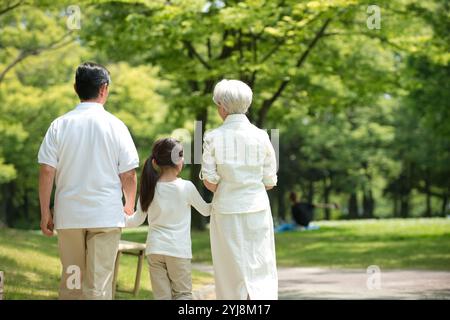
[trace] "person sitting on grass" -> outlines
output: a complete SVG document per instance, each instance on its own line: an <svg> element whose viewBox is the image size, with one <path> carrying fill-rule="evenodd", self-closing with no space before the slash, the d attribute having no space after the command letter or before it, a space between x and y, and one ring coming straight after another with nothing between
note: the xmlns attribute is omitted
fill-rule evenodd
<svg viewBox="0 0 450 320"><path fill-rule="evenodd" d="M292 217L293 223L283 223L275 228L275 232L279 232L295 230L314 230L318 229L318 226L311 226L310 224L314 217L314 208L325 208L336 209L340 207L335 203L331 204L323 203L318 203L314 204L309 202L302 202L297 200L297 196L295 192L291 192L289 196L291 203L292 201L291 210Z"/></svg>
<svg viewBox="0 0 450 320"><path fill-rule="evenodd" d="M310 223L314 217L314 208L322 208L337 209L338 205L335 203L330 204L326 203L318 203L314 204L309 202L302 202L299 200L297 200L297 196L295 192L290 192L290 200L292 203L291 209L292 217L296 224L307 229Z"/></svg>

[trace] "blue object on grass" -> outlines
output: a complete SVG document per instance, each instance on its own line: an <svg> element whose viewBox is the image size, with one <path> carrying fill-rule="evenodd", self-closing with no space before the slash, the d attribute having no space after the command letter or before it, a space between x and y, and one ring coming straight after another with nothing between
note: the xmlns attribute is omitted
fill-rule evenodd
<svg viewBox="0 0 450 320"><path fill-rule="evenodd" d="M310 225L306 227L300 226L294 223L284 223L282 224L281 224L274 229L275 233L277 233L289 231L301 231L316 230L321 228L319 226L311 225Z"/></svg>
<svg viewBox="0 0 450 320"><path fill-rule="evenodd" d="M292 223L284 223L274 228L276 229L274 230L276 233L281 232L296 230L297 226L296 224Z"/></svg>

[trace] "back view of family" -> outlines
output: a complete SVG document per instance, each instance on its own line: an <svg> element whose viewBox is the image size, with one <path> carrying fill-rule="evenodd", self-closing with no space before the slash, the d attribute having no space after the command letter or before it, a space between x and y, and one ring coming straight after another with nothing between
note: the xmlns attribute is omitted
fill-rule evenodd
<svg viewBox="0 0 450 320"><path fill-rule="evenodd" d="M138 154L129 131L123 122L104 109L109 94L110 78L108 70L99 64L88 62L80 65L76 71L74 88L81 102L72 110L52 122L41 145L38 156L40 166L39 193L41 212L41 231L51 237L57 230L59 255L63 266L58 299L112 299L112 279L122 228L140 226L147 218L149 227L146 250L154 299L192 299L191 262L192 256L190 230L192 206L204 216L210 216L210 239L217 299L235 300L278 299L278 288L272 215L267 191L277 184L277 169L275 152L267 133L253 125L245 115L252 101L252 92L249 86L239 80L222 80L214 87L213 100L223 121L221 126L205 134L200 176L206 188L215 193L212 202L206 203L192 182L179 177L184 163L182 143L172 138L159 139L153 145L151 154L144 164L140 181L139 197L135 211L137 184L136 169L139 165ZM80 286L68 285L74 268L80 272ZM54 182L56 186L54 198L54 210L49 209Z"/></svg>

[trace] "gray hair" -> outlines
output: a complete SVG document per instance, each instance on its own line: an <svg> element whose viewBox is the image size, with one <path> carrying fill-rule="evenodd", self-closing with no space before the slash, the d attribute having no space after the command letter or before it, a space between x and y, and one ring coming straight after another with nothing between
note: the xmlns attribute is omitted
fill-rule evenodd
<svg viewBox="0 0 450 320"><path fill-rule="evenodd" d="M250 87L242 81L236 80L227 80L225 79L216 84L213 94L213 100L216 104L220 104L225 110L229 114L242 114L246 113L252 101L252 91Z"/></svg>

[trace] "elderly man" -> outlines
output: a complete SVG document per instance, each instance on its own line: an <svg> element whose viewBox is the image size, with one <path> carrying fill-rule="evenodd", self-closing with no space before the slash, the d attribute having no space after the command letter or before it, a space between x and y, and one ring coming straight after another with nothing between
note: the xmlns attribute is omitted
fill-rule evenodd
<svg viewBox="0 0 450 320"><path fill-rule="evenodd" d="M130 134L125 124L103 108L108 96L110 80L109 72L102 66L94 63L84 63L77 68L74 88L81 102L71 111L53 121L46 134L39 151L38 160L40 164L39 191L41 211L41 231L48 236L53 236L53 229L57 229L59 251L62 267L62 275L59 293L59 299L111 299L113 271L121 233L121 227L124 227L124 211L131 214L134 210L137 183L135 169L139 164L138 155ZM50 210L50 200L54 179L56 183L54 217ZM125 208L122 202L122 189L125 199Z"/></svg>
<svg viewBox="0 0 450 320"><path fill-rule="evenodd" d="M252 101L252 91L245 83L235 80L221 80L214 89L213 100L217 104L219 114L224 121L223 125L205 135L201 178L208 189L214 193L211 216L210 235L215 277L216 295L218 299L277 299L278 284L276 267L273 224L269 200L266 190L274 187L277 183L275 151L266 132L251 124L245 115Z"/></svg>

